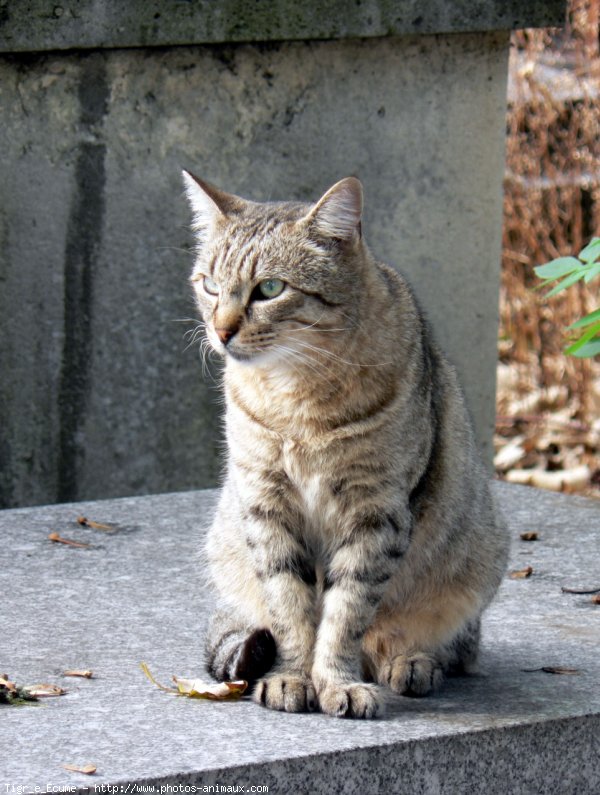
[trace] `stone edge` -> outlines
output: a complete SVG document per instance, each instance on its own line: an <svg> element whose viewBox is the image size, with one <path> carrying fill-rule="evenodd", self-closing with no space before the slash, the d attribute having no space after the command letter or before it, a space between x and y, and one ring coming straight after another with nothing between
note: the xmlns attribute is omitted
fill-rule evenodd
<svg viewBox="0 0 600 795"><path fill-rule="evenodd" d="M520 0L489 0L476 3L444 0L364 0L352 3L340 0L324 4L318 0L258 0L250 4L239 0L198 0L192 3L183 3L176 0L133 0L127 3L104 1L102 14L98 14L97 0L56 0L53 4L43 0L0 0L0 52L27 52L75 49L147 47L180 45L376 37L417 34L468 33L536 27L562 26L565 18L565 0L533 0L525 4Z"/></svg>

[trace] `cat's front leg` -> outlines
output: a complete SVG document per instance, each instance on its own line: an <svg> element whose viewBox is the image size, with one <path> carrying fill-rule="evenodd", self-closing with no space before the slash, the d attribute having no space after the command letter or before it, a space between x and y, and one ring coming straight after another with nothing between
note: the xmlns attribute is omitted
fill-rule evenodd
<svg viewBox="0 0 600 795"><path fill-rule="evenodd" d="M316 571L313 557L303 542L297 524L300 520L292 510L267 510L255 504L246 511L246 539L254 563L256 576L262 590L278 652L277 663L272 672L257 682L253 695L254 700L270 708L290 712L313 710L317 707L316 695L311 678L311 671L316 631Z"/></svg>
<svg viewBox="0 0 600 795"><path fill-rule="evenodd" d="M390 578L397 569L408 545L411 521L408 513L384 517L377 512L354 516L347 531L343 533L333 553L325 575L322 614L317 636L312 674L321 710L325 713L340 717L374 718L383 713L384 705L383 692L379 686L361 681L360 658L362 638L372 621Z"/></svg>

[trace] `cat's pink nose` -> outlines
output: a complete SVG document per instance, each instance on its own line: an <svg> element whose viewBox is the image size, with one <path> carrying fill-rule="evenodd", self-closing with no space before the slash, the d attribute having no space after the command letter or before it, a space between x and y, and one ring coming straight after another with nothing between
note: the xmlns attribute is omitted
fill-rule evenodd
<svg viewBox="0 0 600 795"><path fill-rule="evenodd" d="M221 328L215 328L215 331L220 341L225 345L227 344L237 331L237 328L229 327L223 327Z"/></svg>

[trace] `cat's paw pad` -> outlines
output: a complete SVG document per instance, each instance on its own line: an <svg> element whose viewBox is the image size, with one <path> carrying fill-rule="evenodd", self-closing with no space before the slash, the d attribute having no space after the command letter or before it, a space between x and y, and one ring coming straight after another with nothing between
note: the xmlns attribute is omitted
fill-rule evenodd
<svg viewBox="0 0 600 795"><path fill-rule="evenodd" d="M318 708L314 686L308 677L300 674L282 673L273 674L258 681L252 695L253 700L271 709L289 712L299 712L314 711Z"/></svg>
<svg viewBox="0 0 600 795"><path fill-rule="evenodd" d="M433 656L423 653L419 653L410 656L400 655L393 658L381 671L380 682L388 684L393 691L402 695L415 696L424 696L440 687L443 680L443 673L441 665Z"/></svg>
<svg viewBox="0 0 600 795"><path fill-rule="evenodd" d="M325 685L319 692L319 705L322 712L337 717L344 717L369 719L381 716L384 711L384 703L381 691L376 685L361 683L331 683Z"/></svg>

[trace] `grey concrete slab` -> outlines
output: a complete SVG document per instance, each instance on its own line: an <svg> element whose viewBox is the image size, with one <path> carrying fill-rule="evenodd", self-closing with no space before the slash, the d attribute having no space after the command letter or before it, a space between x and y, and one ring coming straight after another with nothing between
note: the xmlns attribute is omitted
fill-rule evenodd
<svg viewBox="0 0 600 795"><path fill-rule="evenodd" d="M484 622L481 674L475 678L450 680L439 694L423 700L396 697L384 719L373 722L342 721L317 714L288 715L268 711L245 699L232 704L176 699L154 688L139 671L138 662L145 660L159 680L200 673L201 634L212 599L206 591L201 546L202 529L210 521L215 492L193 492L1 512L0 583L0 668L19 682L52 681L68 687L68 694L38 706L0 707L0 789L10 795L68 787L106 792L108 785L122 785L120 792L193 792L211 791L202 787L268 787L269 793L464 793L595 793L600 790L600 609L589 596L561 593L561 587L600 586L600 503L498 483L494 488L507 516L513 539L511 569L533 566L533 576L520 580L506 579ZM81 513L99 521L117 523L120 529L112 535L78 526L75 518ZM88 550L71 548L48 541L51 530L92 545ZM78 667L92 668L96 678L89 680L64 679L61 671ZM93 778L63 770L63 763L97 765ZM525 670L560 665L578 669L572 676ZM536 530L537 542L520 541L520 532Z"/></svg>
<svg viewBox="0 0 600 795"><path fill-rule="evenodd" d="M182 2L178 0L130 0L126 3L107 0L62 0L51 3L46 0L2 0L0 4L0 51L39 50L102 47L126 47L205 43L386 36L387 35L486 31L563 25L565 13L565 0L490 0L475 2L460 0L364 0L360 2L305 0L254 0L250 2L231 0Z"/></svg>

